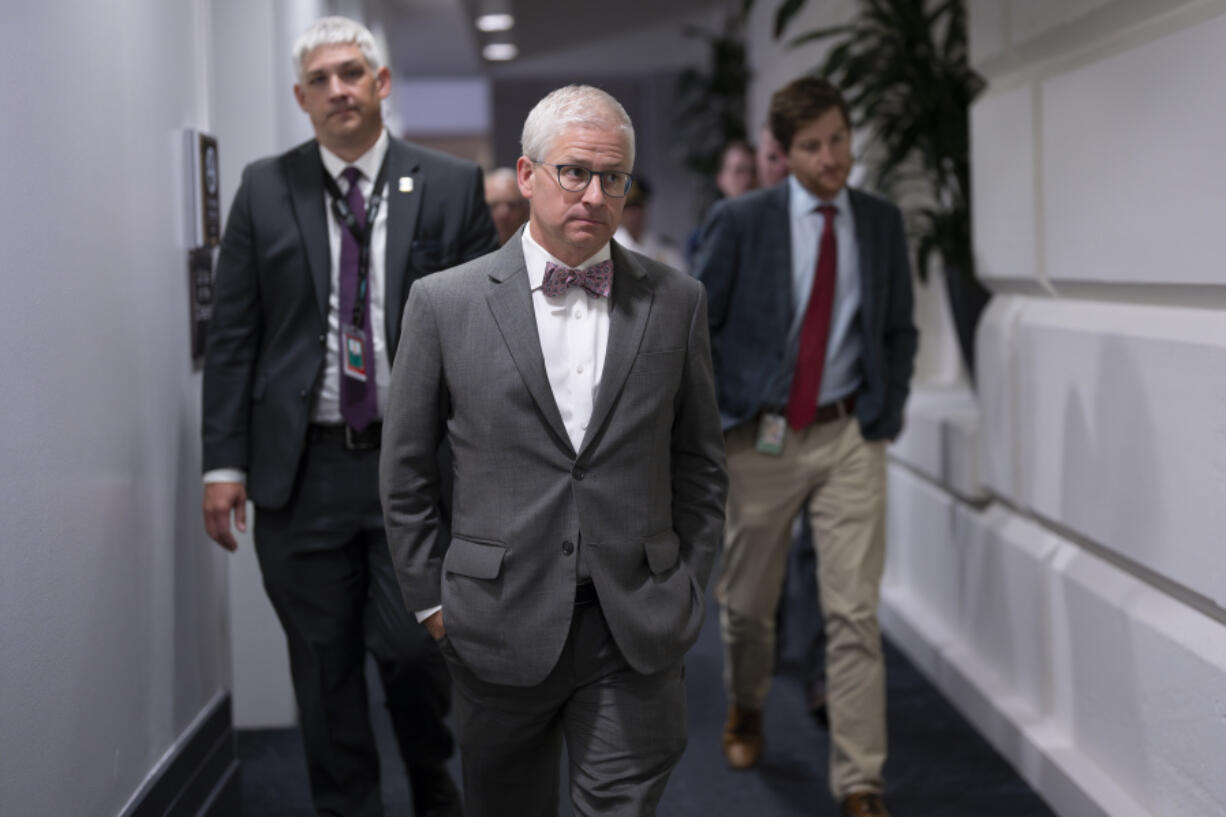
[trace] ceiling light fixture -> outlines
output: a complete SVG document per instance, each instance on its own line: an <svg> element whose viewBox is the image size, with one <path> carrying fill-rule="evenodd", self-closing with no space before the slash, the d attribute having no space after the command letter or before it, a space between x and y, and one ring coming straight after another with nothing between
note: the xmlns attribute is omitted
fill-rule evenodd
<svg viewBox="0 0 1226 817"><path fill-rule="evenodd" d="M482 53L485 59L489 61L506 61L515 59L518 54L518 49L516 45L512 43L489 43L483 47Z"/></svg>
<svg viewBox="0 0 1226 817"><path fill-rule="evenodd" d="M501 13L495 13L493 14L484 14L476 18L475 24L478 29L483 32L495 32L506 31L510 29L514 26L514 18L511 14Z"/></svg>

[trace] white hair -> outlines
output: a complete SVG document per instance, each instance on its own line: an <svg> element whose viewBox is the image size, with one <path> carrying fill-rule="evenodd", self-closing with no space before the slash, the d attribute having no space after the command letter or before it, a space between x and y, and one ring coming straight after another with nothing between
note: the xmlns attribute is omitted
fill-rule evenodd
<svg viewBox="0 0 1226 817"><path fill-rule="evenodd" d="M553 91L540 100L529 113L525 121L521 138L522 155L536 161L544 160L553 140L566 128L573 125L621 131L626 137L630 164L632 168L635 154L635 134L630 118L620 103L605 91L586 85L569 85Z"/></svg>
<svg viewBox="0 0 1226 817"><path fill-rule="evenodd" d="M359 48L372 72L378 72L384 63L373 34L364 26L357 22L347 18L338 16L329 16L315 21L297 38L292 50L292 56L297 76L301 79L303 74L303 64L306 57L319 46L334 44L354 44Z"/></svg>

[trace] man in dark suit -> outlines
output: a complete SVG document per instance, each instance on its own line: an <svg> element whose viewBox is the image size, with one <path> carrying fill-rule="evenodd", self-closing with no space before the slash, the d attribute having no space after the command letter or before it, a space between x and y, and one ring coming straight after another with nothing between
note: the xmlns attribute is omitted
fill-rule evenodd
<svg viewBox="0 0 1226 817"><path fill-rule="evenodd" d="M713 358L727 447L730 488L722 572L717 585L725 650L725 683L731 706L723 737L726 760L735 770L753 767L763 753L762 712L775 656L774 619L794 517L806 508L814 533L827 648L827 699L831 739L830 785L845 815L884 815L882 768L886 754L884 663L876 611L884 556L886 442L899 433L917 344L907 246L899 210L887 202L845 186L851 167L851 134L846 103L836 88L817 78L802 78L787 85L771 98L770 127L788 157L790 175L784 183L718 204L706 222L696 274L708 287Z"/></svg>
<svg viewBox="0 0 1226 817"><path fill-rule="evenodd" d="M299 79L293 90L316 132L316 139L246 168L227 223L216 274L215 303L204 373L203 407L204 511L206 530L223 548L235 549L230 517L244 530L247 498L256 506L255 544L266 588L286 633L314 804L320 815L382 815L378 757L369 719L364 667L366 649L376 659L418 816L459 814L459 796L443 765L454 745L443 719L449 707L449 681L442 657L402 605L388 551L377 487L381 418L405 300L416 279L480 255L498 246L477 166L391 138L382 125L381 102L390 91L390 75L368 30L344 18L325 18L310 26L294 47Z"/></svg>
<svg viewBox="0 0 1226 817"><path fill-rule="evenodd" d="M569 85L544 97L527 117L517 170L520 189L530 201L530 222L499 251L419 283L410 294L384 435L381 486L393 558L407 603L440 642L452 672L468 817L556 817L560 746L567 741L573 810L584 817L651 816L687 741L683 657L702 627L704 590L722 531L727 476L709 352L704 291L695 280L611 242L630 185L634 154L633 128L620 103L596 88ZM438 508L440 474L433 452L447 438L454 454L452 534L443 529Z"/></svg>

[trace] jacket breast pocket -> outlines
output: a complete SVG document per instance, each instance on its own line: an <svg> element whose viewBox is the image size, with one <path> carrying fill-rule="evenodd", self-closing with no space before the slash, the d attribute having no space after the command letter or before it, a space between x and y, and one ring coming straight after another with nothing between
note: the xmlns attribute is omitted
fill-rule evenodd
<svg viewBox="0 0 1226 817"><path fill-rule="evenodd" d="M474 541L457 537L452 539L444 558L443 567L446 572L486 580L497 578L501 571L502 562L506 552L506 547L500 544Z"/></svg>

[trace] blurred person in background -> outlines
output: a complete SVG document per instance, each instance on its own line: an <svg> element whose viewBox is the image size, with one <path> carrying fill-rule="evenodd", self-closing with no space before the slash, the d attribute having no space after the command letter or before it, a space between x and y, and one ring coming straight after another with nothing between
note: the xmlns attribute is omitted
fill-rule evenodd
<svg viewBox="0 0 1226 817"><path fill-rule="evenodd" d="M764 125L760 132L755 157L758 185L762 187L771 187L783 181L789 173L786 153L773 134L769 125Z"/></svg>
<svg viewBox="0 0 1226 817"><path fill-rule="evenodd" d="M675 243L668 237L648 228L649 216L649 204L652 193L651 185L644 178L636 176L626 198L620 226L613 237L623 246L683 272L687 270L687 265Z"/></svg>
<svg viewBox="0 0 1226 817"><path fill-rule="evenodd" d="M528 220L529 212L528 203L519 190L515 172L512 168L500 167L490 172L485 178L485 198L499 236L499 244L505 244L516 231Z"/></svg>
<svg viewBox="0 0 1226 817"><path fill-rule="evenodd" d="M755 148L751 143L739 139L728 143L721 152L720 165L715 178L715 183L720 199L735 198L757 187L758 183L755 162ZM685 255L688 267L692 268L701 238L701 225L691 232L686 242Z"/></svg>

